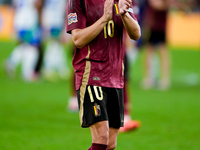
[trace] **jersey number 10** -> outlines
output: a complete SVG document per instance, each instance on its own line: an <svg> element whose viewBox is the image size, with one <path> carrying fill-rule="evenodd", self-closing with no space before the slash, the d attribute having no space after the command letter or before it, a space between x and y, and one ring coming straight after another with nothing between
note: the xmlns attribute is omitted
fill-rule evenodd
<svg viewBox="0 0 200 150"><path fill-rule="evenodd" d="M106 39L108 34L111 38L112 37L114 36L114 21L112 20L110 20L107 25L104 26L104 36Z"/></svg>

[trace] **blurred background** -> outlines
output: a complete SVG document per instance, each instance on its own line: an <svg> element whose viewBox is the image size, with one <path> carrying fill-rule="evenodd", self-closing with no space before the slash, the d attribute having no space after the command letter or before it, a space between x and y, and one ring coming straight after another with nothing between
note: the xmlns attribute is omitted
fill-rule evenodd
<svg viewBox="0 0 200 150"><path fill-rule="evenodd" d="M91 141L89 129L82 129L80 126L76 103L71 99L76 99L76 94L74 90L74 80L73 75L72 60L74 48L71 38L65 31L65 19L66 1L64 0L28 0L0 0L0 140L0 149L4 150L27 149L31 150L40 149L78 150L87 149L90 145ZM129 72L127 85L130 102L129 101L130 115L134 120L138 120L143 124L140 128L136 130L119 134L117 150L147 150L145 149L154 150L160 149L165 150L200 150L200 114L199 110L200 106L200 0L176 0L168 1L170 4L163 3L164 0L138 0L134 8L134 12L138 15L137 18L141 27L142 35L138 42L127 39L126 46L128 56ZM59 12L55 11L59 8Z"/></svg>

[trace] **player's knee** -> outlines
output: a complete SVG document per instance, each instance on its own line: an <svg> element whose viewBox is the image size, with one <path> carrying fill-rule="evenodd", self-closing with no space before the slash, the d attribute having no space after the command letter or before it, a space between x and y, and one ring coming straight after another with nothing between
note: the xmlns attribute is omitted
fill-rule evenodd
<svg viewBox="0 0 200 150"><path fill-rule="evenodd" d="M105 133L100 134L98 138L100 143L107 144L109 140L109 134L105 132Z"/></svg>
<svg viewBox="0 0 200 150"><path fill-rule="evenodd" d="M117 145L117 141L115 139L111 138L109 140L108 149L106 150L114 150L115 149Z"/></svg>
<svg viewBox="0 0 200 150"><path fill-rule="evenodd" d="M117 144L116 142L112 142L114 143L109 143L107 150L114 150L116 148Z"/></svg>

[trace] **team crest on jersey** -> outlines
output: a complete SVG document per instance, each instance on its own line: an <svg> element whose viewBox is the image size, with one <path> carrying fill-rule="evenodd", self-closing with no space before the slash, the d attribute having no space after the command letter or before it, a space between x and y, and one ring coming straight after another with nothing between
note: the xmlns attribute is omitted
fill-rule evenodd
<svg viewBox="0 0 200 150"><path fill-rule="evenodd" d="M77 18L77 14L75 13L70 13L68 16L68 25L70 25L70 24L78 22Z"/></svg>
<svg viewBox="0 0 200 150"><path fill-rule="evenodd" d="M94 107L93 105L94 109L94 114L96 117L101 115L101 111L100 106L95 103Z"/></svg>

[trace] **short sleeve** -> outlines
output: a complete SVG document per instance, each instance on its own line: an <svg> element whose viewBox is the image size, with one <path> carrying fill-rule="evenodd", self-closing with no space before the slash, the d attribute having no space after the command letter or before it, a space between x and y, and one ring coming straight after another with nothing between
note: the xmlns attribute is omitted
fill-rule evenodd
<svg viewBox="0 0 200 150"><path fill-rule="evenodd" d="M67 5L66 25L66 29L67 33L72 33L70 32L74 29L82 29L86 27L86 15L85 15L83 7L84 3L80 3L81 0L68 0Z"/></svg>

